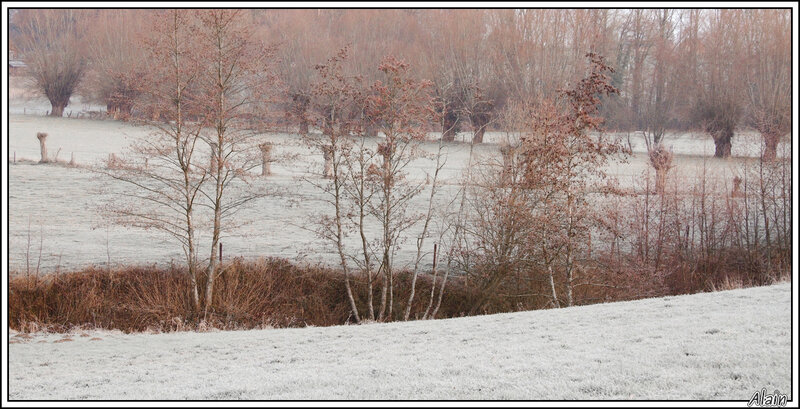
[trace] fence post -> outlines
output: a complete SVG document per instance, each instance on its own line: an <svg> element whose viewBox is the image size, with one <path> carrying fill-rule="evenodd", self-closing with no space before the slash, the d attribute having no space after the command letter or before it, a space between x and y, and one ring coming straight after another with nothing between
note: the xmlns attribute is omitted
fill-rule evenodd
<svg viewBox="0 0 800 409"><path fill-rule="evenodd" d="M48 162L46 143L46 139L48 135L47 133L40 132L36 134L40 144L40 152L41 156L40 163L44 163Z"/></svg>

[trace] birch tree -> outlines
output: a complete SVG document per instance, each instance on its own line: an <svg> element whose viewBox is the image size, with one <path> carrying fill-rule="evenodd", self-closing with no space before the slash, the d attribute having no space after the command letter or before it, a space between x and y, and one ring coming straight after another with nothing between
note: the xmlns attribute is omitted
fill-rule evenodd
<svg viewBox="0 0 800 409"><path fill-rule="evenodd" d="M244 205L266 193L246 187L251 170L261 165L256 126L263 121L263 116L269 111L269 104L277 98L279 87L275 70L275 49L264 45L254 38L251 26L247 23L241 10L217 9L213 10L197 10L198 27L195 34L199 43L198 59L205 68L199 82L199 88L206 103L203 117L207 127L202 135L210 148L209 188L203 190L207 205L213 213L210 256L206 271L207 275L203 316L207 316L213 300L213 291L216 276L219 272L218 247L223 232L232 228L229 218Z"/></svg>
<svg viewBox="0 0 800 409"><path fill-rule="evenodd" d="M197 164L201 131L204 124L200 120L204 101L198 93L198 81L203 68L197 58L197 51L193 36L195 22L189 12L182 10L168 10L155 16L150 35L142 45L153 67L141 77L125 79L125 83L135 83L140 97L136 103L153 114L136 122L154 128L153 132L135 142L129 155L121 159L123 165L99 171L131 188L120 197L120 201L108 207L108 214L114 221L123 225L163 231L175 238L183 248L191 283L190 297L196 318L201 308L198 271L198 257L196 211L202 187L208 176L205 167Z"/></svg>
<svg viewBox="0 0 800 409"><path fill-rule="evenodd" d="M348 161L353 154L354 144L351 134L360 135L359 118L361 98L359 77L346 77L343 70L343 64L348 58L348 49L344 48L325 62L315 67L319 78L312 86L310 102L311 108L305 122L325 131L321 134L306 133L305 139L315 152L327 152L326 165L330 164L329 183L323 184L312 182L326 193L334 211L333 217L322 217L320 236L334 244L338 253L340 266L344 275L345 292L350 305L352 315L356 323L362 320L356 305L351 286L350 252L345 248L345 239L348 228L347 216L350 212L346 189L349 176ZM361 224L363 224L364 206L361 205ZM369 265L369 254L365 255ZM369 252L365 246L364 251ZM371 313L370 318L374 319Z"/></svg>

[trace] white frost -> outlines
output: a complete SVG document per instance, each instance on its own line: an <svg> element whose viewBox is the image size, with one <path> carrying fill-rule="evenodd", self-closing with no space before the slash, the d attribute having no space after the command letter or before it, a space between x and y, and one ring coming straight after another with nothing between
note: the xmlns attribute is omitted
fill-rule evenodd
<svg viewBox="0 0 800 409"><path fill-rule="evenodd" d="M106 265L182 262L183 252L174 240L160 232L106 225L96 210L108 197L108 193L99 191L104 181L86 169L18 162L9 168L9 259L12 270L23 273L38 266L41 272L77 269L91 264ZM261 137L274 143L276 156L289 155L294 157L291 161L272 165L274 176L256 181L285 192L282 196L261 198L240 213L240 219L251 223L222 238L224 255L251 258L273 256L334 264L336 259L334 248L317 237L309 220L318 220L320 214L330 211L322 201L321 192L302 178L312 178L321 183L322 155L303 146L296 135L270 134ZM48 151L53 155L60 150L59 159L67 162L73 153L77 164L96 165L113 153L123 156L131 141L148 135L150 129L116 121L45 117L10 114L9 160L38 160L39 143L35 136L37 132L48 132ZM710 160L708 156L713 155L713 140L695 135L667 135L665 144L675 149L677 169L691 175L704 165L711 171L731 178L731 171L748 159ZM447 164L440 174L443 184L437 202L445 205L455 196L469 158L469 144L455 143L446 145ZM620 184L630 186L649 167L642 137L631 136L635 154L627 163L609 165L609 175L619 178ZM418 224L401 237L401 246L396 256L397 268L408 267L416 254L416 238L420 235L422 225ZM733 154L752 157L761 142L751 134L740 134L735 141ZM418 158L409 165L409 179L422 180L434 170L435 160ZM475 155L483 157L497 154L497 144L483 144L475 146ZM413 199L412 209L425 209L426 192ZM210 239L200 236L201 254L209 254ZM486 141L496 142L504 135L498 131L486 134ZM436 152L437 142L429 142L422 147L430 154ZM347 243L357 248L360 243L355 235Z"/></svg>
<svg viewBox="0 0 800 409"><path fill-rule="evenodd" d="M33 339L9 345L9 399L513 399L534 400L564 399L747 400L760 388L791 393L791 286L784 283L766 287L579 307L431 321L314 328L201 333L135 334L100 332L90 334L103 340L71 335L72 342L53 343L62 335L35 335Z"/></svg>

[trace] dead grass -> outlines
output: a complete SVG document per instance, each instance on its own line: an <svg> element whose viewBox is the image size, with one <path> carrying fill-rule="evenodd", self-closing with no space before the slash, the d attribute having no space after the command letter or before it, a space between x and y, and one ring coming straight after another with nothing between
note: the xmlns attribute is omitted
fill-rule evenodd
<svg viewBox="0 0 800 409"><path fill-rule="evenodd" d="M10 328L23 333L40 331L67 332L77 329L116 329L126 332L163 332L189 330L238 329L342 325L351 321L350 310L345 296L343 277L332 270L314 266L296 266L285 260L272 258L246 262L237 260L224 266L217 285L209 319L201 324L192 320L188 276L182 268L131 267L112 270L90 268L80 271L40 277L18 277L10 279L9 304ZM457 280L450 279L438 317L443 318L464 315L469 297ZM404 306L408 295L408 273L399 273L395 296ZM354 290L361 309L366 310L366 281L355 278ZM411 317L420 317L429 300L420 295L415 301ZM430 292L430 279L421 278L417 285L418 295ZM395 319L399 319L402 308L396 308ZM376 289L375 300L379 297Z"/></svg>
<svg viewBox="0 0 800 409"><path fill-rule="evenodd" d="M12 277L9 284L9 323L12 330L21 332L16 336L21 342L31 332L83 333L91 329L120 330L124 332L164 332L194 330L198 331L342 325L353 321L345 294L343 276L334 270L316 266L297 266L284 259L269 258L250 261L235 260L222 266L209 319L199 323L191 317L188 274L181 268L129 267L112 270L93 267L80 271L36 277ZM450 277L437 318L449 318L469 315L475 301L481 296L476 288L467 287L458 276ZM678 290L662 288L647 296L658 296L749 287L757 284L734 274L718 275L719 279L696 281L695 287ZM484 306L473 314L499 313L547 307L520 303L515 299L498 294L488 298ZM400 320L409 293L411 274L401 271L395 278L395 307L391 319ZM417 281L417 296L411 310L411 319L419 319L427 306L432 277L423 274ZM582 304L642 298L627 291L609 291L602 294L581 294ZM364 277L354 277L352 284L356 302L363 315L367 310L367 284ZM379 286L375 286L373 295L378 309Z"/></svg>

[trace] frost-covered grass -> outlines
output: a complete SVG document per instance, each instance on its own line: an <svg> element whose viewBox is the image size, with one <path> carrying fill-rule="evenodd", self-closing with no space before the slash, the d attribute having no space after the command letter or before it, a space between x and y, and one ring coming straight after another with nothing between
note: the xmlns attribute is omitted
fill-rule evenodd
<svg viewBox="0 0 800 409"><path fill-rule="evenodd" d="M784 283L773 286L578 307L431 321L314 328L201 333L131 334L104 332L71 335L66 342L61 334L13 335L9 349L9 398L13 400L36 399L505 399L684 399L747 400L760 388L790 394L791 348L791 284Z"/></svg>
<svg viewBox="0 0 800 409"><path fill-rule="evenodd" d="M115 186L103 188L104 180L87 170L87 166L101 165L111 152L122 156L132 141L149 133L149 128L116 121L49 117L10 114L9 161L15 153L18 162L9 166L9 206L10 264L13 271L24 272L38 265L40 272L80 269L88 265L158 263L181 262L183 253L179 245L164 233L109 225L96 211L106 202ZM316 226L309 222L328 212L319 190L309 182L321 183L322 155L305 147L295 134L268 134L260 137L275 143L275 156L293 159L272 165L274 175L254 182L282 192L280 196L267 197L255 201L237 217L247 225L222 238L226 255L253 258L264 256L284 257L296 261L335 263L335 250L320 240L313 231ZM710 171L726 175L753 156L751 152L760 142L749 134L736 135L733 154L740 156L727 160L712 160L713 141L698 135L668 135L666 143L676 149L676 169L687 174L699 173L704 166ZM443 185L437 199L439 204L445 205L456 196L469 159L469 144L453 143L444 147L447 163L440 175ZM641 138L634 135L632 141L635 154L624 164L612 164L608 172L626 186L632 185L649 166ZM422 230L419 223L404 235L395 260L398 268L408 268L416 253L416 239ZM39 144L35 136L37 132L48 132L48 151L52 157L60 150L58 160L69 161L73 154L78 167L38 164ZM434 171L435 161L423 158L412 162L409 168L409 180L423 180ZM488 143L475 147L475 156L497 155L497 145ZM424 209L427 192L423 192L412 204L412 209ZM487 142L496 142L503 138L503 133L489 132L486 137ZM435 153L438 143L428 141L423 147L429 153ZM200 234L200 249L206 249L211 241ZM358 247L357 237L353 236L348 244Z"/></svg>

